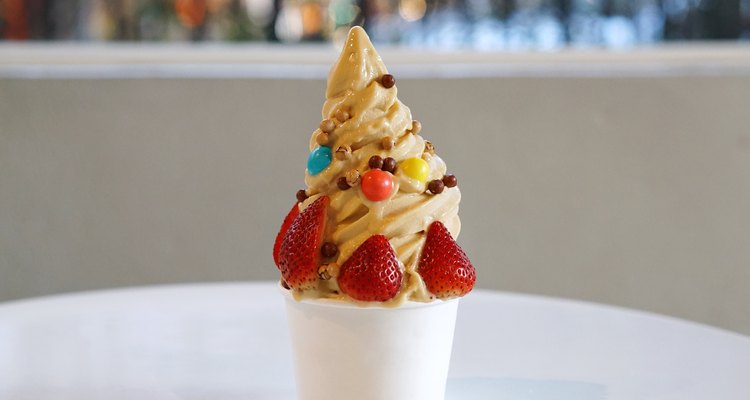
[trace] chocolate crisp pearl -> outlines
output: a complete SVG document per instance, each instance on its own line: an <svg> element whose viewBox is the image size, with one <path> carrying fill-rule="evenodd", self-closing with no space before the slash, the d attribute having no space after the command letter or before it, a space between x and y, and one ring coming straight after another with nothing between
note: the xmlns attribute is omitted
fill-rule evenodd
<svg viewBox="0 0 750 400"><path fill-rule="evenodd" d="M320 124L319 127L323 132L328 133L332 132L335 128L335 124L332 120L328 119L324 119Z"/></svg>
<svg viewBox="0 0 750 400"><path fill-rule="evenodd" d="M422 126L419 120L413 120L412 123L411 133L415 134L419 134L421 132Z"/></svg>
<svg viewBox="0 0 750 400"><path fill-rule="evenodd" d="M325 132L321 132L316 135L316 142L321 146L328 144L329 138L329 134Z"/></svg>
<svg viewBox="0 0 750 400"><path fill-rule="evenodd" d="M396 160L390 157L388 157L383 160L382 170L390 173L394 175L397 167L397 163Z"/></svg>
<svg viewBox="0 0 750 400"><path fill-rule="evenodd" d="M435 179L437 180L430 181L428 185L428 190L434 194L439 194L443 192L445 184L440 180Z"/></svg>
<svg viewBox="0 0 750 400"><path fill-rule="evenodd" d="M383 138L381 142L381 146L386 150L391 150L395 145L395 139L389 136L387 136Z"/></svg>
<svg viewBox="0 0 750 400"><path fill-rule="evenodd" d="M299 202L304 202L308 197L305 190L303 189L297 190L296 197L298 201Z"/></svg>
<svg viewBox="0 0 750 400"><path fill-rule="evenodd" d="M381 77L381 82L382 86L386 88L390 88L394 86L395 84L395 79L393 75L389 74L386 74Z"/></svg>
<svg viewBox="0 0 750 400"><path fill-rule="evenodd" d="M345 178L347 182L350 186L355 186L359 184L360 180L360 174L358 170L354 169L347 171L345 175Z"/></svg>
<svg viewBox="0 0 750 400"><path fill-rule="evenodd" d="M338 188L343 191L344 190L348 190L351 186L349 185L345 176L343 176L338 178L337 183Z"/></svg>
<svg viewBox="0 0 750 400"><path fill-rule="evenodd" d="M336 119L341 122L344 122L350 118L350 114L346 111L341 109L336 111L335 116Z"/></svg>
<svg viewBox="0 0 750 400"><path fill-rule="evenodd" d="M328 270L328 265L321 265L318 270L318 276L323 280L328 280L331 278L330 274Z"/></svg>
<svg viewBox="0 0 750 400"><path fill-rule="evenodd" d="M336 245L330 242L326 242L322 245L321 249L321 253L324 257L329 258L333 257L338 253L338 249Z"/></svg>
<svg viewBox="0 0 750 400"><path fill-rule="evenodd" d="M425 149L424 147L424 152L431 154L433 154L435 153L435 149L433 144L429 141L424 141Z"/></svg>
<svg viewBox="0 0 750 400"><path fill-rule="evenodd" d="M457 184L457 179L454 175L448 174L450 175L445 175L442 180L442 181L446 187L451 188L456 186Z"/></svg>
<svg viewBox="0 0 750 400"><path fill-rule="evenodd" d="M351 147L347 145L343 145L341 146L340 146L336 149L335 156L337 160L343 161L351 157Z"/></svg>
<svg viewBox="0 0 750 400"><path fill-rule="evenodd" d="M368 166L372 169L381 169L383 166L383 158L377 155L373 155L369 160L368 162Z"/></svg>

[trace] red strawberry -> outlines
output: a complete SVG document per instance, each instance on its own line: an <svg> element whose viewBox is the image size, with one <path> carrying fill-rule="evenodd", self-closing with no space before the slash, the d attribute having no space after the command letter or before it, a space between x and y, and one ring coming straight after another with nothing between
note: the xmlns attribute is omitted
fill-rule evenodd
<svg viewBox="0 0 750 400"><path fill-rule="evenodd" d="M286 283L294 289L309 289L314 287L318 277L317 273L319 265L321 241L325 228L327 209L330 201L328 196L321 196L303 210L293 221L289 227L282 242L279 253L279 268Z"/></svg>
<svg viewBox="0 0 750 400"><path fill-rule="evenodd" d="M299 209L299 204L297 201L293 206L283 221L283 222L275 240L273 251L273 258L275 263L278 268L279 266L279 253L281 246L286 233L289 227L300 212Z"/></svg>
<svg viewBox="0 0 750 400"><path fill-rule="evenodd" d="M365 301L385 301L394 297L400 291L403 275L397 257L387 238L382 235L374 235L361 244L350 257L341 267L337 280L340 288L343 292L356 300Z"/></svg>
<svg viewBox="0 0 750 400"><path fill-rule="evenodd" d="M476 279L476 271L463 251L454 240L445 226L439 221L434 221L429 228L418 266L418 271L426 285L428 290L437 297L442 299L446 298L463 296L472 290Z"/></svg>

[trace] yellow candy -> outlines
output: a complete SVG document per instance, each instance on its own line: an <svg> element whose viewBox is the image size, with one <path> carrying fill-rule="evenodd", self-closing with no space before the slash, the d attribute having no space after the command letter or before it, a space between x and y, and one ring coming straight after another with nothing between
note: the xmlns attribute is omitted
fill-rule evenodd
<svg viewBox="0 0 750 400"><path fill-rule="evenodd" d="M400 168L406 176L419 181L423 183L428 179L429 173L430 168L427 162L421 158L411 158L404 161L400 164Z"/></svg>

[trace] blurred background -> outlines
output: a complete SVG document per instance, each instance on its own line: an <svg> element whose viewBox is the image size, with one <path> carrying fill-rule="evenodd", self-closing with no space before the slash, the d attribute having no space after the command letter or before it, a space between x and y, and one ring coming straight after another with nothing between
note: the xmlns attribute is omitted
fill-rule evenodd
<svg viewBox="0 0 750 400"><path fill-rule="evenodd" d="M320 121L327 74L349 25L364 24L397 82L398 93L460 182L462 231L459 240L479 271L478 287L592 301L667 314L750 334L750 0L0 0L0 301L85 290L171 283L277 279L270 253L275 235L303 180L310 135Z"/></svg>
<svg viewBox="0 0 750 400"><path fill-rule="evenodd" d="M116 41L223 41L294 42L326 41L343 35L351 24L363 25L376 42L435 49L522 50L552 50L564 47L593 47L624 48L667 41L704 40L750 40L750 0L160 0L1 0L0 5L0 36L7 40Z"/></svg>

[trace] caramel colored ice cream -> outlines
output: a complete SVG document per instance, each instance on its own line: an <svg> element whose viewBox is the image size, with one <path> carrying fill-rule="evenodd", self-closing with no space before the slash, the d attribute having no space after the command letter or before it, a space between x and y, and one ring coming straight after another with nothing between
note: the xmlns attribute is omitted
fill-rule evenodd
<svg viewBox="0 0 750 400"><path fill-rule="evenodd" d="M301 211L322 196L328 196L327 220L321 243L323 255L320 262L318 283L314 287L295 291L298 297L346 298L337 280L340 268L364 242L374 235L386 236L396 256L403 276L400 291L386 304L397 305L407 301L430 301L436 297L428 291L418 269L421 255L429 227L436 221L440 221L453 238L457 237L461 228L458 212L461 195L454 176L447 174L446 164L435 152L433 146L421 136L421 124L413 119L410 110L398 98L395 82L363 29L355 26L350 31L341 55L330 71L320 125L310 137L311 156L305 176L306 189L301 199ZM377 171L366 176L371 169Z"/></svg>

